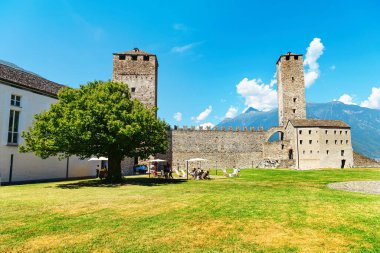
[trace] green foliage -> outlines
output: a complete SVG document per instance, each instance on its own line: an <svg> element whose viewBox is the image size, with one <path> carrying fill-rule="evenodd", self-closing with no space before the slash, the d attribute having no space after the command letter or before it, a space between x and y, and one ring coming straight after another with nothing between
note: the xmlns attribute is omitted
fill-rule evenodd
<svg viewBox="0 0 380 253"><path fill-rule="evenodd" d="M25 140L25 145L20 146L20 152L34 152L37 156L44 158L57 155L61 158L74 155L84 158L95 156L106 156L110 160L110 170L112 171L111 164L116 164L126 157L137 157L146 158L154 154L167 152L167 124L162 120L156 118L156 108L147 108L136 100L132 101L127 84L112 82L94 81L82 86L78 89L68 88L61 89L58 94L59 101L47 111L36 115L34 123L27 132L23 132L22 136Z"/></svg>

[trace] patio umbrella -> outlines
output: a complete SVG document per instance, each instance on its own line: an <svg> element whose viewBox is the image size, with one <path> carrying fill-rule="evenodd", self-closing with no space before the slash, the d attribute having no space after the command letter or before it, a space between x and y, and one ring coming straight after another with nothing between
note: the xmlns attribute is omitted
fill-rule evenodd
<svg viewBox="0 0 380 253"><path fill-rule="evenodd" d="M149 163L154 163L166 162L166 160L158 159L152 159L154 160L149 160ZM148 166L149 173L148 171L149 177L150 179L150 164Z"/></svg>
<svg viewBox="0 0 380 253"><path fill-rule="evenodd" d="M91 158L87 161L108 161L108 158L104 157L101 157L97 158Z"/></svg>
<svg viewBox="0 0 380 253"><path fill-rule="evenodd" d="M192 158L188 160L186 160L187 164L187 180L188 178L188 173L189 175L188 168L188 163L191 162L200 162L200 168L201 166L201 162L203 161L207 161L207 159L201 158Z"/></svg>

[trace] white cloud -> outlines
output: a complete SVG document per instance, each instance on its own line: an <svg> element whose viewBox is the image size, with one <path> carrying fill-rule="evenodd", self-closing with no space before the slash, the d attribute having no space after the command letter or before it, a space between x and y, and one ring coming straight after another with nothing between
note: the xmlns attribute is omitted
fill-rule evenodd
<svg viewBox="0 0 380 253"><path fill-rule="evenodd" d="M208 127L213 128L215 125L213 123L209 122L205 123L199 125L204 128L204 129Z"/></svg>
<svg viewBox="0 0 380 253"><path fill-rule="evenodd" d="M357 104L353 102L353 97L347 94L343 94L337 101L339 101L345 104L351 105L355 105Z"/></svg>
<svg viewBox="0 0 380 253"><path fill-rule="evenodd" d="M179 122L182 121L182 113L180 112L176 112L173 117L175 120Z"/></svg>
<svg viewBox="0 0 380 253"><path fill-rule="evenodd" d="M212 111L212 107L211 105L209 106L202 112L196 117L197 122L201 121L207 118Z"/></svg>
<svg viewBox="0 0 380 253"><path fill-rule="evenodd" d="M337 68L335 67L337 66L333 65L329 68L333 71Z"/></svg>
<svg viewBox="0 0 380 253"><path fill-rule="evenodd" d="M191 43L186 45L180 46L176 46L171 49L172 52L175 53L182 53L187 51L201 44L201 42L194 42L196 43Z"/></svg>
<svg viewBox="0 0 380 253"><path fill-rule="evenodd" d="M268 84L263 83L261 79L256 79L248 80L248 78L244 78L236 87L237 89L237 93L241 95L245 100L245 106L252 107L261 111L268 111L276 107L277 107L277 91L272 88L273 84L273 80Z"/></svg>
<svg viewBox="0 0 380 253"><path fill-rule="evenodd" d="M375 109L380 109L380 87L376 88L377 87L373 87L372 90L372 92L368 98L368 99L362 102L361 101L361 106L364 107Z"/></svg>
<svg viewBox="0 0 380 253"><path fill-rule="evenodd" d="M232 106L230 106L226 114L225 113L225 118L233 118L237 115L238 109L236 107Z"/></svg>
<svg viewBox="0 0 380 253"><path fill-rule="evenodd" d="M309 45L304 62L304 65L306 69L305 78L305 85L306 87L310 87L316 80L319 76L320 74L319 65L317 61L323 53L324 49L324 45L321 43L321 39L319 38L314 38Z"/></svg>

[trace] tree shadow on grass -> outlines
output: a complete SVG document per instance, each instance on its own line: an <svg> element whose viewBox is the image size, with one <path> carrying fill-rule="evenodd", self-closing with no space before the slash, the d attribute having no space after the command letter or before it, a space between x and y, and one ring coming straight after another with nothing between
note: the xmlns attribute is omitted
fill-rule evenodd
<svg viewBox="0 0 380 253"><path fill-rule="evenodd" d="M182 183L188 181L184 179L172 179L150 178L127 178L122 181L123 182L115 183L111 183L103 180L95 179L83 181L72 183L59 184L55 187L65 189L77 189L85 187L95 187L114 188L131 185L148 186L148 187L155 186L174 184L177 184Z"/></svg>

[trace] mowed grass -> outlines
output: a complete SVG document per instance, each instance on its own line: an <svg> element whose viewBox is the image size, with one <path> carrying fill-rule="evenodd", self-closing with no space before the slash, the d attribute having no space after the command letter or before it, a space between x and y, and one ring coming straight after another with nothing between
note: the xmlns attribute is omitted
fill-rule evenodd
<svg viewBox="0 0 380 253"><path fill-rule="evenodd" d="M380 196L327 189L326 184L339 181L364 180L380 180L380 169L319 170L315 171L269 170L250 169L241 171L241 178L220 178L208 181L167 181L155 179L149 179L144 176L127 178L122 185L99 185L97 180L89 180L0 187L0 252L206 252L380 252Z"/></svg>

